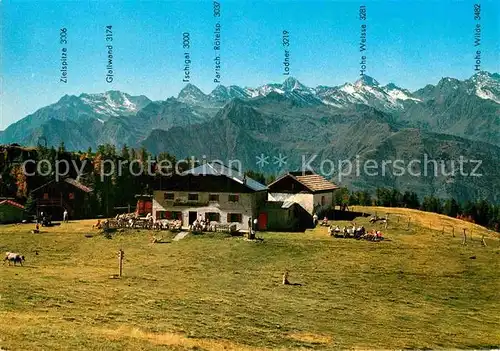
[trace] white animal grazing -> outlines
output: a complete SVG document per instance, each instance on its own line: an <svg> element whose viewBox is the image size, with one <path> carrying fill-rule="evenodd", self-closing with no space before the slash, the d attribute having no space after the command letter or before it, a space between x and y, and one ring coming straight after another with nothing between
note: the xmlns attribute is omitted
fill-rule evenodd
<svg viewBox="0 0 500 351"><path fill-rule="evenodd" d="M4 263L4 265L6 260L9 264L10 267L12 261L13 263L14 261L14 265L16 265L16 263L20 263L21 267L22 266L22 262L25 261L25 257L22 255L18 253L6 252Z"/></svg>

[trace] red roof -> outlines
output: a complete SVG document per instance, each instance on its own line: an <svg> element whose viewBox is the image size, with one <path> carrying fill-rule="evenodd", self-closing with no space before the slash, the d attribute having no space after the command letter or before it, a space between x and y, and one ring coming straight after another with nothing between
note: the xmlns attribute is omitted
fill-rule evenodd
<svg viewBox="0 0 500 351"><path fill-rule="evenodd" d="M14 201L10 200L2 200L4 201L0 201L0 205L8 205L16 207L24 210L25 207L22 205Z"/></svg>

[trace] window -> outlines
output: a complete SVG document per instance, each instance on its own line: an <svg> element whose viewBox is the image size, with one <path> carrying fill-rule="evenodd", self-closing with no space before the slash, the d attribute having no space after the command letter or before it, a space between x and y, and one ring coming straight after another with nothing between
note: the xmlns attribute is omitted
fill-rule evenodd
<svg viewBox="0 0 500 351"><path fill-rule="evenodd" d="M49 194L48 193L44 193L43 198L43 199L48 200L49 198Z"/></svg>
<svg viewBox="0 0 500 351"><path fill-rule="evenodd" d="M75 199L74 198L74 193L69 193L68 198L71 200Z"/></svg>
<svg viewBox="0 0 500 351"><path fill-rule="evenodd" d="M188 201L198 201L198 194L196 193L192 193L188 194Z"/></svg>
<svg viewBox="0 0 500 351"><path fill-rule="evenodd" d="M326 200L325 196L322 196L321 199L321 205L324 206L326 202Z"/></svg>
<svg viewBox="0 0 500 351"><path fill-rule="evenodd" d="M227 216L227 222L230 223L236 222L238 223L242 223L242 214L240 213L228 213Z"/></svg>
<svg viewBox="0 0 500 351"><path fill-rule="evenodd" d="M182 212L172 211L174 212L168 211L157 211L156 214L156 219L165 219L172 220L177 219L181 220L182 218Z"/></svg>
<svg viewBox="0 0 500 351"><path fill-rule="evenodd" d="M238 202L239 200L239 195L237 194L230 194L228 197L228 201L231 202Z"/></svg>
<svg viewBox="0 0 500 351"><path fill-rule="evenodd" d="M210 221L213 221L220 222L220 214L215 212L209 212L211 213L206 213L205 217Z"/></svg>
<svg viewBox="0 0 500 351"><path fill-rule="evenodd" d="M217 194L209 194L209 201L212 202L219 202L219 195Z"/></svg>
<svg viewBox="0 0 500 351"><path fill-rule="evenodd" d="M164 199L167 200L174 200L174 193L164 193Z"/></svg>

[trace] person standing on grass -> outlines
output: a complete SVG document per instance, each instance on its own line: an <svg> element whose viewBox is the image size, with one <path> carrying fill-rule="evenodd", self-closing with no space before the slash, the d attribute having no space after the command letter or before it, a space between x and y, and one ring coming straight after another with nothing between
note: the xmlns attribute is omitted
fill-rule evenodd
<svg viewBox="0 0 500 351"><path fill-rule="evenodd" d="M68 222L68 213L66 209L65 208L63 215L63 220L64 222Z"/></svg>
<svg viewBox="0 0 500 351"><path fill-rule="evenodd" d="M316 213L313 215L313 223L315 227L316 227L316 226L318 222L318 217Z"/></svg>

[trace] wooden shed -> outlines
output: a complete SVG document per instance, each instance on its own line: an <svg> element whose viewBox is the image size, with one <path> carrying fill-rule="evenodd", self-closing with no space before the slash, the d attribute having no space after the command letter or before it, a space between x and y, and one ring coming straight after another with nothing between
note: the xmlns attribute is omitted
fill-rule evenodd
<svg viewBox="0 0 500 351"><path fill-rule="evenodd" d="M22 205L12 200L8 199L0 200L0 223L17 223L22 221L24 216L24 211L25 207Z"/></svg>
<svg viewBox="0 0 500 351"><path fill-rule="evenodd" d="M93 190L74 179L70 178L66 178L60 181L52 180L33 190L31 193L36 202L37 210L37 215L41 212L52 216L52 219L61 219L65 209L69 212L69 219L88 218L91 212L89 200L89 195Z"/></svg>
<svg viewBox="0 0 500 351"><path fill-rule="evenodd" d="M312 215L305 210L301 205L295 202L279 201L267 201L259 214L258 221L258 230L279 231L304 231L305 229L313 227L313 220Z"/></svg>
<svg viewBox="0 0 500 351"><path fill-rule="evenodd" d="M339 188L337 186L320 175L310 172L289 172L276 180L268 186L269 191L268 196L268 201L283 201L287 202L291 201L299 204L308 212L313 216L315 207L332 205L334 200L334 192Z"/></svg>

